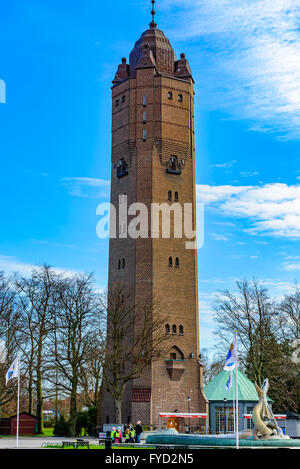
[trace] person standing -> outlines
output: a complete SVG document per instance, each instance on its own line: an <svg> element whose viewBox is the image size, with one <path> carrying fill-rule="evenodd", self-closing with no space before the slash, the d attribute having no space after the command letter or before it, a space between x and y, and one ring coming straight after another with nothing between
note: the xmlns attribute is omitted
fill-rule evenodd
<svg viewBox="0 0 300 469"><path fill-rule="evenodd" d="M132 426L130 429L130 443L135 443L136 433L135 434L135 430Z"/></svg>
<svg viewBox="0 0 300 469"><path fill-rule="evenodd" d="M115 427L112 427L110 435L112 442L112 443L114 442L116 429Z"/></svg>
<svg viewBox="0 0 300 469"><path fill-rule="evenodd" d="M142 435L143 430L141 425L141 421L139 421L141 420L137 421L136 427L135 432L136 430L136 442L139 443L140 443L141 433Z"/></svg>
<svg viewBox="0 0 300 469"><path fill-rule="evenodd" d="M125 442L128 443L130 442L131 435L130 434L130 429L127 425L127 427L125 431Z"/></svg>
<svg viewBox="0 0 300 469"><path fill-rule="evenodd" d="M122 437L121 428L119 427L115 432L114 438L114 442L115 444L119 444L121 440L122 443Z"/></svg>

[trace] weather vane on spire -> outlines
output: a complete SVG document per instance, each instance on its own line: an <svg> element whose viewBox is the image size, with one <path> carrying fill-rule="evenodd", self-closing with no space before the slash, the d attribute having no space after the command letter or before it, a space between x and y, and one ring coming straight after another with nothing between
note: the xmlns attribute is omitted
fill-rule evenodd
<svg viewBox="0 0 300 469"><path fill-rule="evenodd" d="M155 0L151 0L152 6L152 12L151 10L152 18L152 22L150 23L150 27L152 28L156 28L157 24L155 22Z"/></svg>

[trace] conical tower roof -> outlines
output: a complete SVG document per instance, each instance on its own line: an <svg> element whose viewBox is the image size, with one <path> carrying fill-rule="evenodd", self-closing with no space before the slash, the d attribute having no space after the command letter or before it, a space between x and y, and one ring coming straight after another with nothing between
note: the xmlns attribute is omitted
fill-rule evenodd
<svg viewBox="0 0 300 469"><path fill-rule="evenodd" d="M206 396L209 401L217 401L224 402L224 397L229 401L233 401L233 395L235 400L236 379L236 375L234 370L232 377L232 384L231 388L228 393L226 389L226 384L231 373L223 370L211 380L204 388L204 392ZM239 401L247 401L258 402L259 399L256 390L254 383L248 379L246 375L239 370L238 371L238 397ZM267 398L269 402L272 399Z"/></svg>
<svg viewBox="0 0 300 469"><path fill-rule="evenodd" d="M149 26L151 27L144 32L136 43L130 55L130 76L135 76L135 70L139 63L146 45L149 47L155 60L156 69L159 73L174 74L174 63L177 59L169 40L162 31L158 29L154 19L155 13L154 7L155 1L152 0L152 21Z"/></svg>

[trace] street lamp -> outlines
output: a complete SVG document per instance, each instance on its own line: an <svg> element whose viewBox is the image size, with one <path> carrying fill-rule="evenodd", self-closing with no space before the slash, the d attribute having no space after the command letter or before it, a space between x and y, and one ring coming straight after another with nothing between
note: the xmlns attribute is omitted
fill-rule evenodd
<svg viewBox="0 0 300 469"><path fill-rule="evenodd" d="M190 413L190 409L191 397L189 397L187 398L188 402L188 413ZM190 418L189 418L188 433L190 433Z"/></svg>
<svg viewBox="0 0 300 469"><path fill-rule="evenodd" d="M227 399L228 398L224 397L224 432L226 435L227 431L227 422L226 407Z"/></svg>

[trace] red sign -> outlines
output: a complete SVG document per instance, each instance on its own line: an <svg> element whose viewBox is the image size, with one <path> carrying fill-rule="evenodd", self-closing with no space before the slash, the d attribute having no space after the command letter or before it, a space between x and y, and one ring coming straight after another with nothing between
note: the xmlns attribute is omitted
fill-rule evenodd
<svg viewBox="0 0 300 469"><path fill-rule="evenodd" d="M274 417L276 420L283 419L281 420L286 420L286 415L282 414L276 414L278 415L274 415ZM252 414L244 414L244 418L246 419L250 419L252 418Z"/></svg>
<svg viewBox="0 0 300 469"><path fill-rule="evenodd" d="M180 413L159 413L159 417L168 418L207 418L207 414L196 414L186 413L188 414Z"/></svg>

